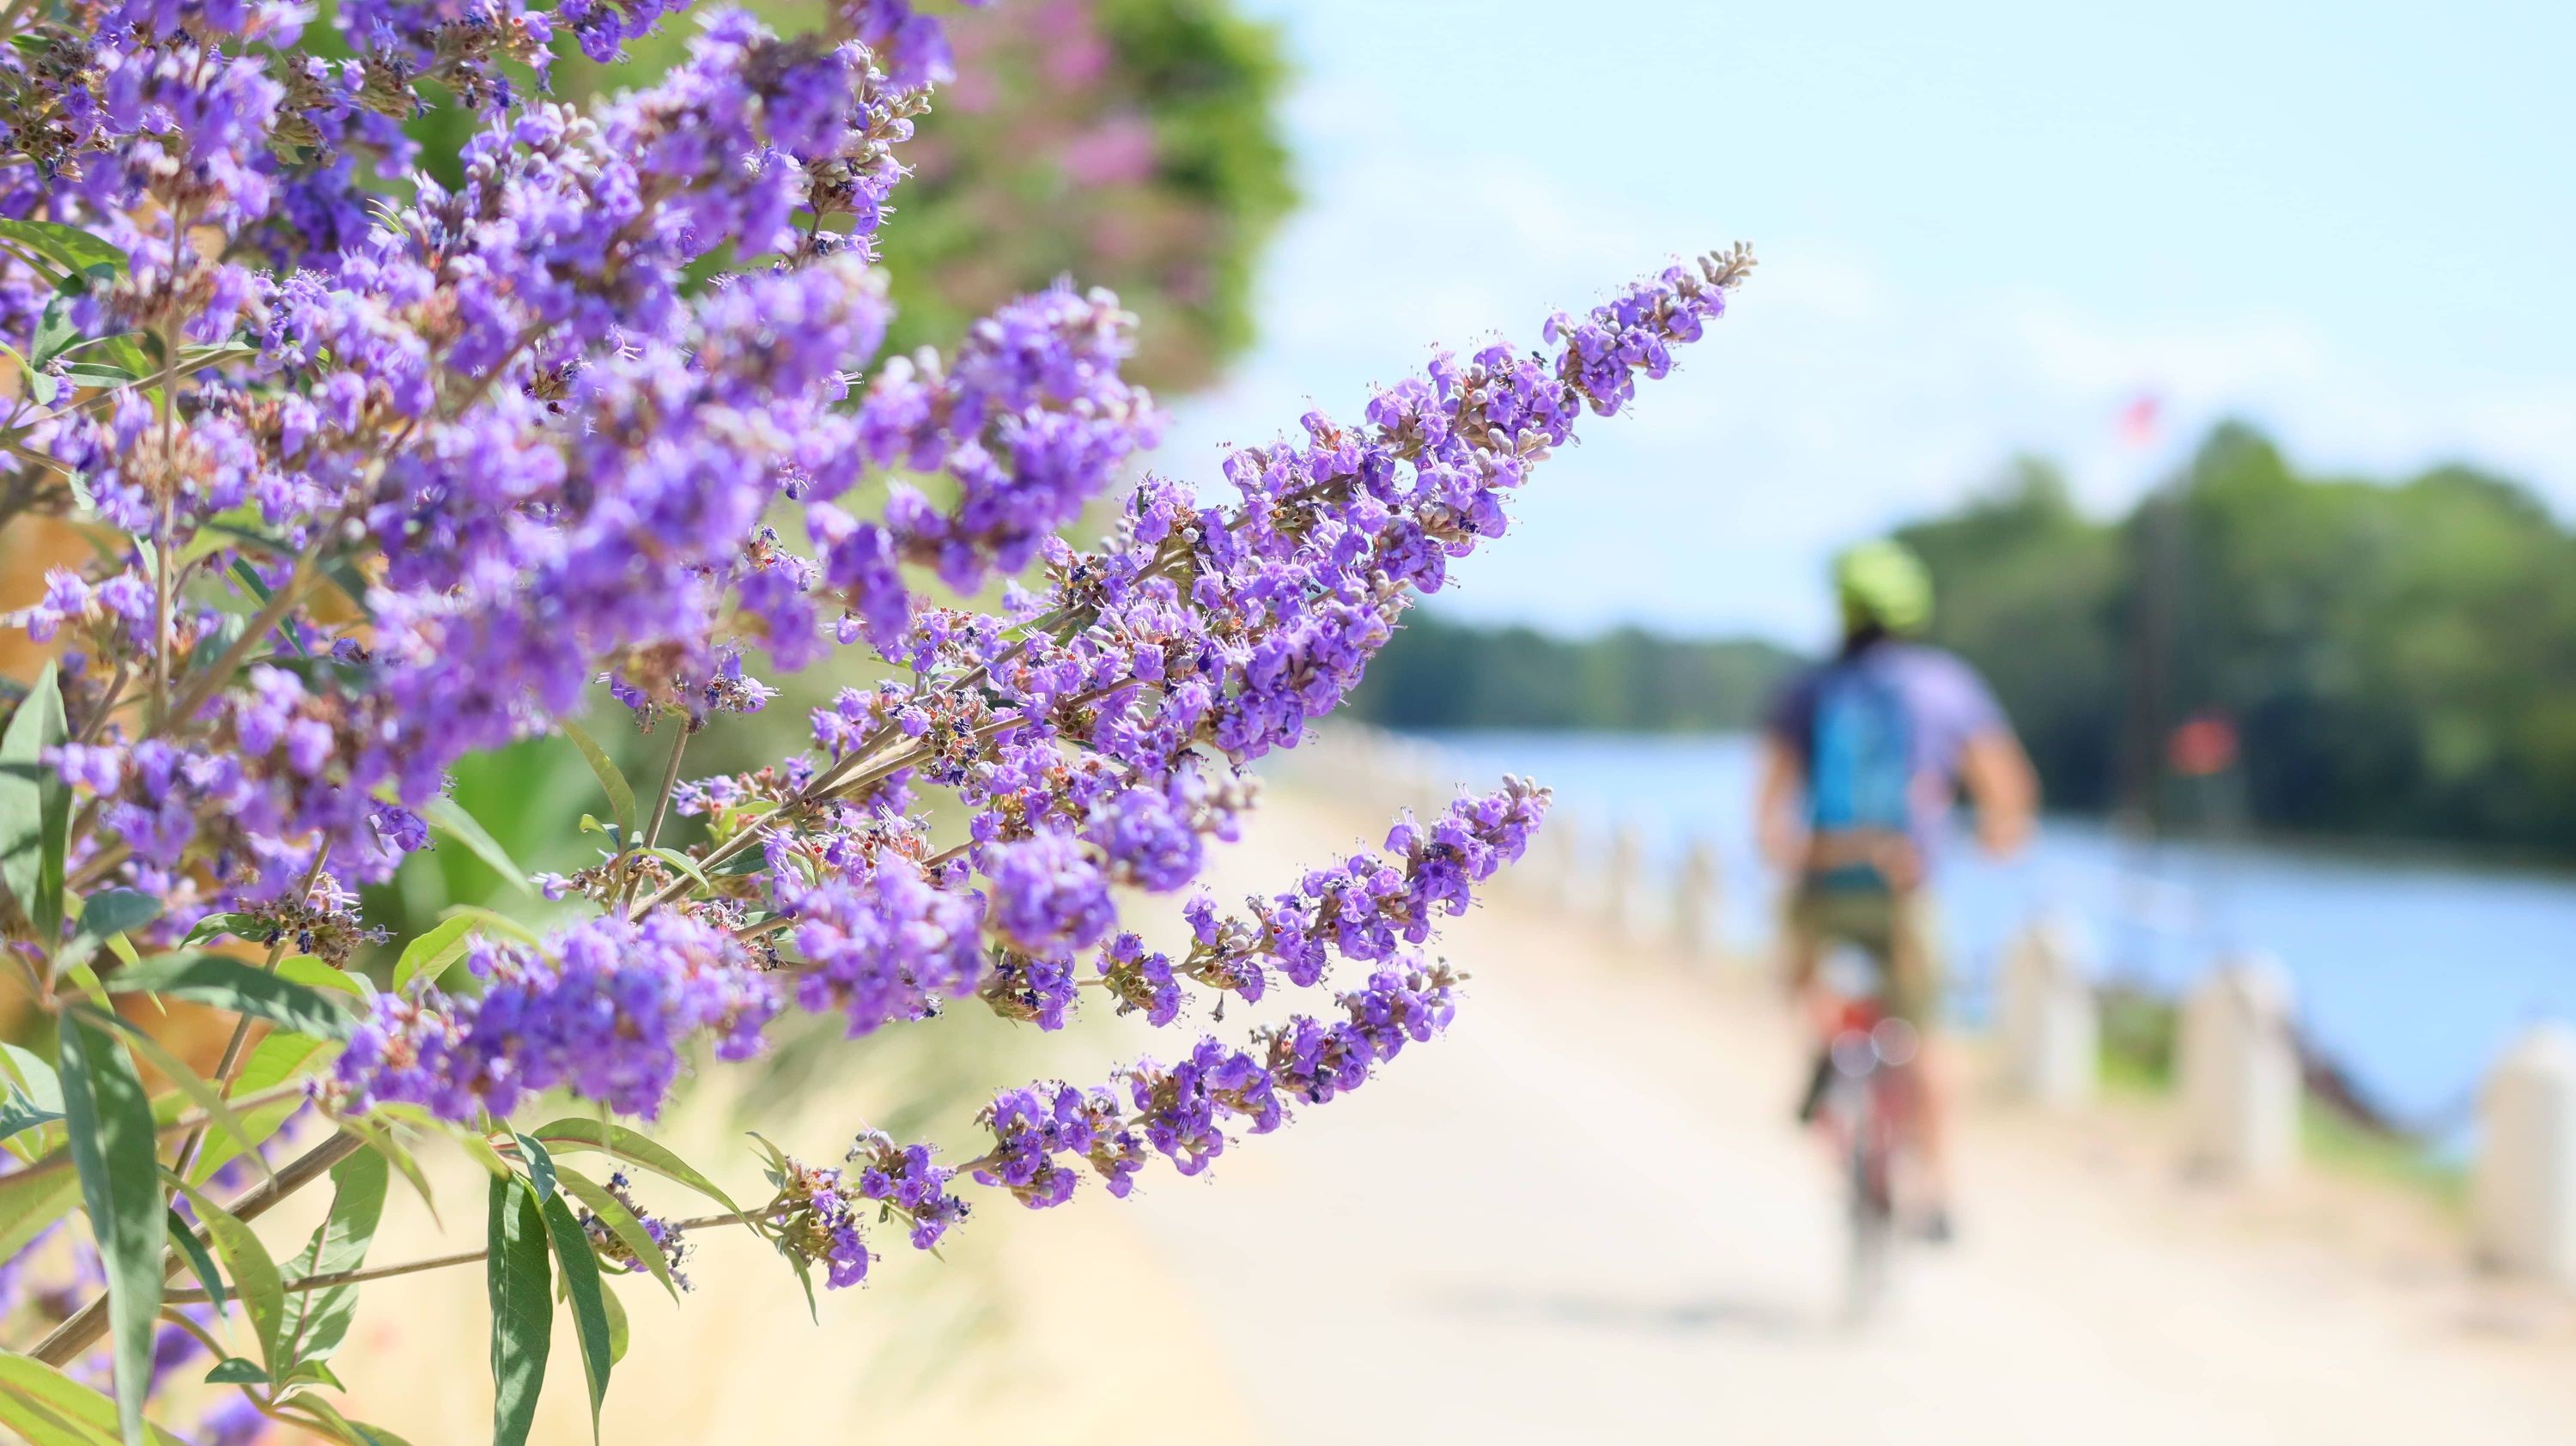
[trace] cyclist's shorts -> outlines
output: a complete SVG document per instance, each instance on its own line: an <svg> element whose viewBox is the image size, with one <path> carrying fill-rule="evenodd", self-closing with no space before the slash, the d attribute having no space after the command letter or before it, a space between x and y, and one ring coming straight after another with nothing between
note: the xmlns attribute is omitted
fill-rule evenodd
<svg viewBox="0 0 2576 1446"><path fill-rule="evenodd" d="M1918 888L1900 893L1878 888L1835 888L1810 885L1794 889L1788 900L1786 924L1793 949L1814 959L1835 943L1851 945L1867 955L1880 971L1885 1006L1890 1014L1919 1025L1929 1022L1938 1002L1943 973L1936 919L1927 891Z"/></svg>

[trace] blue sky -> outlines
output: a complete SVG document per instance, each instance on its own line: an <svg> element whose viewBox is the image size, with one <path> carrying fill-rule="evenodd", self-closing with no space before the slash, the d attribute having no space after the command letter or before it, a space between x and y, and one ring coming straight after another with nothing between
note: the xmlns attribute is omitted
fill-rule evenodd
<svg viewBox="0 0 2576 1446"><path fill-rule="evenodd" d="M2388 473L2464 458L2518 475L2576 514L2576 7L2224 3L1730 5L1679 0L1246 0L1284 24L1302 73L1289 118L1307 203L1278 239L1261 287L1262 342L1222 389L1185 407L1160 464L1206 479L1217 442L1265 440L1312 402L1354 417L1370 386L1411 371L1432 343L1531 337L1550 308L1576 308L1676 253L1749 238L1764 262L1728 321L1640 406L1541 470L1512 537L1462 568L1451 611L1582 629L1622 620L1813 642L1827 624L1818 578L1833 546L1958 499L2021 449L2059 458L2097 509L2125 503L2224 414L2254 418L2314 464ZM2115 419L2144 392L2164 398L2161 439L2142 450L2122 444Z"/></svg>

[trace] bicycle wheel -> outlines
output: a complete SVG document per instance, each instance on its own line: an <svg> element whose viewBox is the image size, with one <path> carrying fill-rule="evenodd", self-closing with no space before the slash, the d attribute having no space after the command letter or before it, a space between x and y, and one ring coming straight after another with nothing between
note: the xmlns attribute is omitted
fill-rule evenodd
<svg viewBox="0 0 2576 1446"><path fill-rule="evenodd" d="M1859 1324L1873 1312L1885 1290L1889 1255L1893 1240L1893 1206L1886 1145L1865 1081L1855 1087L1848 1155L1848 1189L1849 1241L1846 1274L1845 1316L1850 1323Z"/></svg>

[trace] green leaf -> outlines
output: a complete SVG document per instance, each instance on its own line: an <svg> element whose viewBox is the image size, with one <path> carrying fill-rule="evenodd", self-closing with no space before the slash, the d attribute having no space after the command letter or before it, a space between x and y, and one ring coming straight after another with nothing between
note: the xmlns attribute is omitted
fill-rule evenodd
<svg viewBox="0 0 2576 1446"><path fill-rule="evenodd" d="M238 912L222 912L205 916L198 921L181 941L181 948L193 946L219 934L229 933L248 942L266 944L275 937L277 930L274 924L254 914Z"/></svg>
<svg viewBox="0 0 2576 1446"><path fill-rule="evenodd" d="M75 1171L55 1169L32 1173L23 1171L0 1177L0 1259L5 1259L25 1248L34 1237L68 1213L80 1199L80 1181Z"/></svg>
<svg viewBox="0 0 2576 1446"><path fill-rule="evenodd" d="M440 972L466 949L468 935L476 921L470 916L459 915L445 920L412 940L398 958L392 977L392 989L399 994L414 981L425 975L434 982Z"/></svg>
<svg viewBox="0 0 2576 1446"><path fill-rule="evenodd" d="M340 1128L357 1136L402 1175L422 1201L436 1224L443 1228L432 1189L411 1150L398 1139L391 1127L380 1128L367 1121L354 1118L343 1118L338 1121ZM392 1107L379 1104L378 1113L390 1113Z"/></svg>
<svg viewBox="0 0 2576 1446"><path fill-rule="evenodd" d="M595 1443L599 1434L599 1417L613 1364L611 1334L598 1262L587 1234L559 1194L544 1198L542 1212L573 1316L589 1393Z"/></svg>
<svg viewBox="0 0 2576 1446"><path fill-rule="evenodd" d="M11 1086L4 1096L0 1096L0 1138L6 1138L62 1120L61 1110L42 1107L15 1088Z"/></svg>
<svg viewBox="0 0 2576 1446"><path fill-rule="evenodd" d="M14 347L0 341L0 354L4 354L16 364L28 393L40 405L51 406L59 392L59 380L38 368Z"/></svg>
<svg viewBox="0 0 2576 1446"><path fill-rule="evenodd" d="M15 1353L0 1353L0 1422L23 1427L25 1418L12 1412L12 1407L32 1404L43 1409L51 1420L62 1422L82 1434L54 1437L84 1443L118 1441L119 1408L105 1395L28 1356ZM155 1446L186 1446L175 1437L147 1422L145 1439Z"/></svg>
<svg viewBox="0 0 2576 1446"><path fill-rule="evenodd" d="M0 737L0 882L34 928L36 938L49 948L58 937L63 905L64 855L67 844L70 793L54 769L41 761L42 752L65 741L68 735L55 664L48 662L15 710Z"/></svg>
<svg viewBox="0 0 2576 1446"><path fill-rule="evenodd" d="M5 239L58 268L51 279L58 280L88 272L92 267L105 266L118 270L131 270L128 256L116 246L80 228L48 222L0 218L0 239Z"/></svg>
<svg viewBox="0 0 2576 1446"><path fill-rule="evenodd" d="M637 815L636 801L628 782L604 749L586 730L569 720L558 720L558 726L581 753L602 786L620 828L620 838L632 838L635 834Z"/></svg>
<svg viewBox="0 0 2576 1446"><path fill-rule="evenodd" d="M541 1205L552 1199L556 1192L556 1171L550 1154L544 1145L524 1134L513 1136L520 1147L530 1182Z"/></svg>
<svg viewBox="0 0 2576 1446"><path fill-rule="evenodd" d="M629 1348L631 1336L629 1318L615 1290L603 1289L602 1300L606 1315L609 1335L609 1359L612 1366L622 1361Z"/></svg>
<svg viewBox="0 0 2576 1446"><path fill-rule="evenodd" d="M271 1031L250 1051L235 1079L236 1095L254 1095L278 1085L302 1072L317 1071L337 1056L337 1047L322 1040L288 1030ZM254 1140L264 1142L274 1136L287 1118L304 1104L302 1098L288 1097L240 1113L247 1131ZM202 1184L241 1152L229 1137L208 1136L190 1175L191 1183Z"/></svg>
<svg viewBox="0 0 2576 1446"><path fill-rule="evenodd" d="M695 881L699 886L713 892L713 884L697 862L686 855L667 847L649 847L646 852L670 865Z"/></svg>
<svg viewBox="0 0 2576 1446"><path fill-rule="evenodd" d="M344 994L364 1002L373 992L369 982L363 977L335 967L326 960L312 955L294 955L281 959L275 971L278 977L322 992Z"/></svg>
<svg viewBox="0 0 2576 1446"><path fill-rule="evenodd" d="M94 1428L58 1413L45 1403L22 1397L0 1386L0 1422L18 1429L30 1446L117 1446L118 1437L111 1430Z"/></svg>
<svg viewBox="0 0 2576 1446"><path fill-rule="evenodd" d="M492 910L474 905L453 905L442 912L442 918L465 918L482 927L518 942L530 945L541 945L542 936L525 924Z"/></svg>
<svg viewBox="0 0 2576 1446"><path fill-rule="evenodd" d="M5 1072L9 1083L4 1099L0 1099L0 1141L62 1119L62 1098L59 1080L53 1068L33 1053L14 1045L0 1043L0 1072ZM33 1159L34 1153L27 1153L20 1158Z"/></svg>
<svg viewBox="0 0 2576 1446"><path fill-rule="evenodd" d="M532 895L536 892L527 875L484 827L450 797L442 795L432 798L417 811L428 824L454 838L472 854L501 876L504 881L523 893Z"/></svg>
<svg viewBox="0 0 2576 1446"><path fill-rule="evenodd" d="M605 1186L568 1167L557 1166L558 1182L565 1192L581 1202L665 1289L676 1303L680 1292L662 1249L636 1215Z"/></svg>
<svg viewBox="0 0 2576 1446"><path fill-rule="evenodd" d="M495 1386L493 1446L524 1446L530 1433L551 1342L552 1311L549 1251L544 1218L530 1187L514 1175L492 1181L489 1196L487 1287L491 1318L490 1365Z"/></svg>
<svg viewBox="0 0 2576 1446"><path fill-rule="evenodd" d="M85 898L76 924L82 933L101 939L114 934L127 932L158 917L163 910L160 901L149 894L130 888L117 887L102 890Z"/></svg>
<svg viewBox="0 0 2576 1446"><path fill-rule="evenodd" d="M30 360L40 368L48 368L72 346L82 339L82 333L71 318L70 301L77 291L67 293L58 290L49 300L41 312L30 342Z"/></svg>
<svg viewBox="0 0 2576 1446"><path fill-rule="evenodd" d="M305 1249L289 1263L289 1278L336 1274L360 1268L382 1215L391 1176L385 1158L375 1153L363 1152L347 1157L330 1171L335 1191L328 1212ZM359 1286L350 1284L297 1293L286 1300L284 1329L289 1372L327 1359L335 1352L348 1331L358 1303Z"/></svg>
<svg viewBox="0 0 2576 1446"><path fill-rule="evenodd" d="M343 1040L350 1030L350 1016L321 992L228 956L192 951L182 951L146 959L141 965L121 970L109 984L110 993L146 992L210 1004L236 1013L263 1018L304 1035Z"/></svg>
<svg viewBox="0 0 2576 1446"><path fill-rule="evenodd" d="M269 1373L257 1363L241 1357L228 1357L211 1368L203 1379L209 1384L267 1385L270 1381Z"/></svg>
<svg viewBox="0 0 2576 1446"><path fill-rule="evenodd" d="M62 1096L57 1072L42 1057L18 1045L0 1042L0 1071L13 1081L41 1108L60 1110Z"/></svg>
<svg viewBox="0 0 2576 1446"><path fill-rule="evenodd" d="M218 1090L142 1028L108 1012L80 1006L72 1012L80 1018L123 1032L143 1058L162 1074L217 1127L245 1150L255 1149L255 1142L244 1122ZM263 1158L253 1156L263 1174L275 1178Z"/></svg>
<svg viewBox="0 0 2576 1446"><path fill-rule="evenodd" d="M319 1396L303 1395L295 1398L291 1404L294 1409L311 1413L323 1427L348 1446L409 1446L403 1438L382 1427L351 1421Z"/></svg>
<svg viewBox="0 0 2576 1446"><path fill-rule="evenodd" d="M593 1119L566 1117L530 1132L557 1153L592 1151L607 1153L696 1190L723 1205L729 1211L741 1214L741 1207L709 1178L664 1146L627 1127Z"/></svg>
<svg viewBox="0 0 2576 1446"><path fill-rule="evenodd" d="M280 1272L264 1246L244 1222L194 1187L181 1182L180 1187L202 1223L248 1315L261 1348L261 1356L273 1378L279 1373L285 1300Z"/></svg>
<svg viewBox="0 0 2576 1446"><path fill-rule="evenodd" d="M162 1290L163 1215L167 1208L160 1184L151 1106L130 1059L114 1038L83 1020L66 1018L58 1032L58 1069L63 1087L69 1144L108 1286L111 1351L118 1388L116 1401L123 1440L130 1446L144 1439L143 1405Z"/></svg>
<svg viewBox="0 0 2576 1446"><path fill-rule="evenodd" d="M210 1302L219 1316L226 1308L229 1298L223 1284L221 1273L190 1225L172 1206L166 1212L167 1233L173 1247L181 1252L210 1298Z"/></svg>

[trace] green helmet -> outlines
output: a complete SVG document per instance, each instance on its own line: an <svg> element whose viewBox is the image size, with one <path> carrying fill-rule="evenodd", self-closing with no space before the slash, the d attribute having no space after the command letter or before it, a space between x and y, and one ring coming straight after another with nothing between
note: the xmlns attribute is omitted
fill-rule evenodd
<svg viewBox="0 0 2576 1446"><path fill-rule="evenodd" d="M1892 634L1916 632L1929 622L1932 611L1932 590L1929 572L1914 551L1891 539L1860 544L1841 553L1834 561L1834 580L1847 628L1873 624Z"/></svg>

